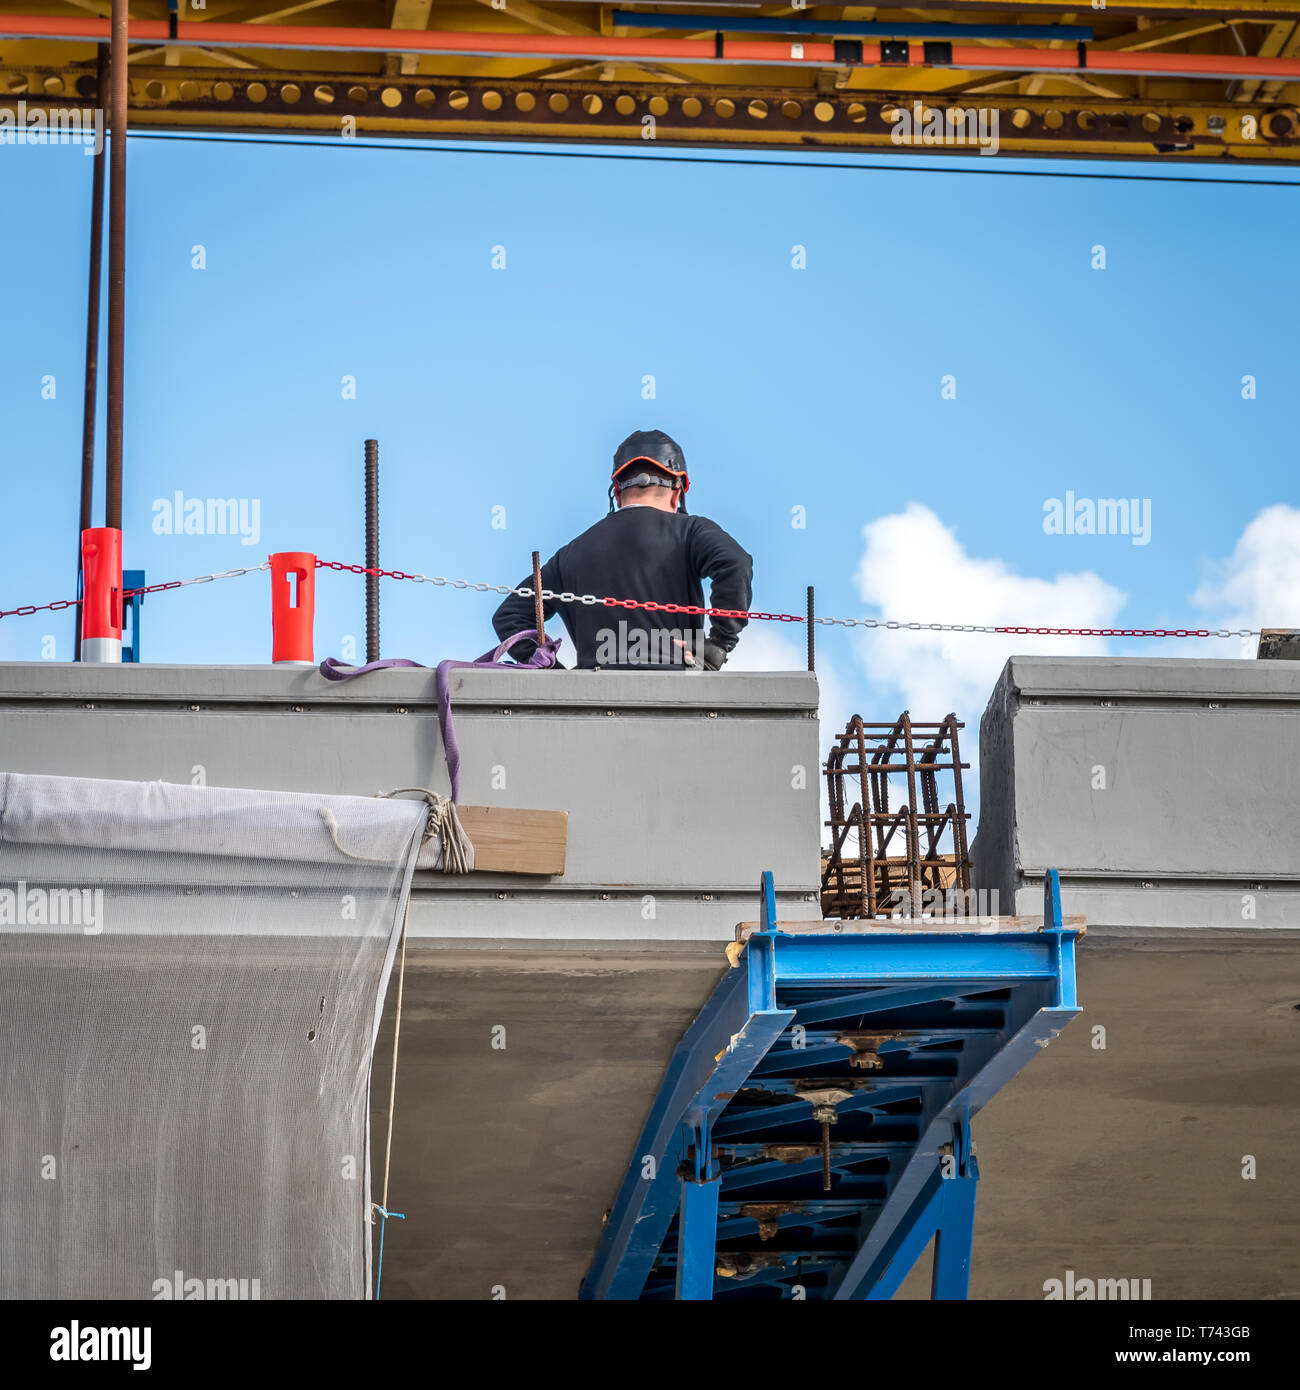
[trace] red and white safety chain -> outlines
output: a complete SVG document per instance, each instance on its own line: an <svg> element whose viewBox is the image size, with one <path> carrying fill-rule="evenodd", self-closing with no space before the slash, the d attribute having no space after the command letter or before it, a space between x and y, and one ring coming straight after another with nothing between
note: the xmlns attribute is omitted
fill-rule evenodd
<svg viewBox="0 0 1300 1390"><path fill-rule="evenodd" d="M232 569L199 576L190 579L169 581L123 590L123 599L139 595L170 590L229 577L235 577L270 569L269 559L256 566ZM41 611L60 611L80 604L83 600L77 599L61 600L39 605L24 605L11 610L0 610L0 619L10 616L25 616Z"/></svg>
<svg viewBox="0 0 1300 1390"><path fill-rule="evenodd" d="M1120 638L1239 638L1259 636L1259 629L1105 628L907 622L881 619L814 616L814 624L895 631ZM718 608L541 590L543 599L564 603L686 615L806 624L807 615ZM317 559L317 568L410 581L455 589L533 598L533 589L391 570ZM257 566L231 569L184 580L169 581L124 591L124 597L164 591L265 570L271 566L268 559ZM42 611L60 611L82 602L79 598L26 606L0 611L0 617L23 616Z"/></svg>
<svg viewBox="0 0 1300 1390"><path fill-rule="evenodd" d="M994 634L1101 637L1163 637L1222 638L1259 636L1259 629L1192 629L1084 628L908 622L868 618L813 617L816 624L896 631L929 631ZM542 589L543 600L678 614L806 624L806 615L717 608L559 592ZM533 598L532 588L489 584L393 570L368 569L364 566L317 560L317 567L462 589Z"/></svg>

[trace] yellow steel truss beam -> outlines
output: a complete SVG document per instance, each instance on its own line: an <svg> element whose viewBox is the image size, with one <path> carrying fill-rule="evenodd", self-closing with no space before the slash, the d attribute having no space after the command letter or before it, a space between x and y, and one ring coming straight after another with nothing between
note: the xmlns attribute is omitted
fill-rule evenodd
<svg viewBox="0 0 1300 1390"><path fill-rule="evenodd" d="M694 145L786 145L819 148L896 148L877 114L889 103L923 102L924 108L976 102L999 114L1002 150L1064 155L1099 154L1293 161L1300 83L1275 80L1194 80L1175 75L1106 74L1071 64L1057 71L1031 71L810 64L791 68L684 60L400 53L161 45L156 39L131 51L132 118L148 124L218 129L330 130L342 113L355 117L358 131L516 139L642 139L641 116L655 115L657 139ZM1088 52L1295 57L1300 50L1300 0L1110 0L1095 10L1084 0L919 0L906 7L761 5L746 15L997 24L1076 23L1093 29ZM651 36L654 30L613 29L610 5L562 0L417 0L210 0L202 12L185 5L186 22L239 22L392 30ZM30 38L0 43L0 97L93 96L94 42ZM13 0L6 10L51 16L106 15L108 0ZM163 19L168 0L131 0L132 19ZM631 120L609 115L630 101ZM709 0L698 0L700 14L715 11ZM684 39L691 31L669 30L666 37Z"/></svg>
<svg viewBox="0 0 1300 1390"><path fill-rule="evenodd" d="M724 92L707 85L665 86L635 74L577 80L398 77L307 79L295 71L253 73L156 67L130 70L131 127L170 127L214 131L295 131L342 135L347 116L358 134L561 141L643 142L646 115L659 145L868 150L909 154L978 153L973 125L969 138L933 145L922 132L933 124L932 112L971 111L976 103L943 95L732 86ZM1300 110L1280 106L1261 114L1228 101L1144 101L991 93L978 102L1001 153L1085 157L1209 159L1300 164ZM67 105L70 95L58 70L0 66L0 106L22 100L30 107Z"/></svg>

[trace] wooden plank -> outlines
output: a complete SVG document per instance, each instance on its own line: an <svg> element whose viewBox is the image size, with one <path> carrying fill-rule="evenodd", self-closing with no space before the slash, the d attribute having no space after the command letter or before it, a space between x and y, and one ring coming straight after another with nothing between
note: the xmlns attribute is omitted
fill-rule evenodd
<svg viewBox="0 0 1300 1390"><path fill-rule="evenodd" d="M458 809L461 824L475 848L475 871L551 876L564 874L567 838L567 811L556 811L461 805Z"/></svg>
<svg viewBox="0 0 1300 1390"><path fill-rule="evenodd" d="M908 919L890 920L844 919L778 922L777 931L787 934L806 935L892 935L903 933L920 935L1021 933L1043 931L1043 916L1021 915L990 918L943 918L929 921ZM1081 936L1086 935L1086 918L1082 915L1065 915L1062 920L1063 928L1077 930ZM757 922L744 922L736 926L736 941L743 942L760 929Z"/></svg>

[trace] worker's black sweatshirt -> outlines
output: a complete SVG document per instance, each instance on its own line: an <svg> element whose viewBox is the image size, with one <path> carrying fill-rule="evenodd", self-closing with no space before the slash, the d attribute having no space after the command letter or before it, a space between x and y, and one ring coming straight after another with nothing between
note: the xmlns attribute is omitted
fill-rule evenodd
<svg viewBox="0 0 1300 1390"><path fill-rule="evenodd" d="M543 589L559 592L704 606L703 580L711 580L711 607L748 610L751 601L752 559L719 525L703 517L636 505L612 512L558 551L542 568ZM577 667L630 668L682 664L673 636L677 634L698 653L705 620L699 616L546 600L547 619L559 613L577 649ZM500 640L535 626L533 599L511 594L496 610L492 622ZM744 619L713 618L708 639L730 652L746 623ZM525 661L535 648L531 641L516 643L510 655ZM532 575L526 575L516 587L532 587Z"/></svg>

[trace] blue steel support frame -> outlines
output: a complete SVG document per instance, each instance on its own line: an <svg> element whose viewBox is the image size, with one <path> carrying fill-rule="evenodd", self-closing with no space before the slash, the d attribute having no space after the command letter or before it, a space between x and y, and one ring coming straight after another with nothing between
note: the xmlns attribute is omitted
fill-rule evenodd
<svg viewBox="0 0 1300 1390"><path fill-rule="evenodd" d="M955 1016L991 990L1007 1001L1003 1029L969 1027L959 1072L949 1087L931 1078L918 1087L889 1079L843 1104L842 1115L890 1105L914 1092L922 1097L914 1142L877 1145L880 1151L903 1150L888 1159L888 1191L884 1201L862 1200L862 1241L851 1257L800 1255L727 1280L729 1290L783 1284L793 1267L831 1269L825 1289L834 1299L890 1298L933 1239L932 1297L963 1300L968 1292L978 1166L971 1141L970 1118L1079 1012L1075 991L1074 945L1079 932L1063 929L1058 871L1048 870L1044 888L1044 925L1041 931L894 932L787 934L778 930L772 875L763 874L760 924L677 1048L642 1132L581 1293L583 1299L640 1298L677 1216L674 1290L678 1299L712 1299L719 1234L719 1197L728 1186L715 1158L717 1141L748 1140L765 1115L779 1127L800 1104L798 1091L767 1109L732 1111L719 1131L714 1125L742 1085L781 1085L762 1079L788 1068L789 1042L772 1051L792 1023L872 1011L863 1002L890 1000L884 1012L951 998ZM738 1171L743 1184L764 1170L752 1164ZM808 1170L787 1161L790 1174Z"/></svg>

